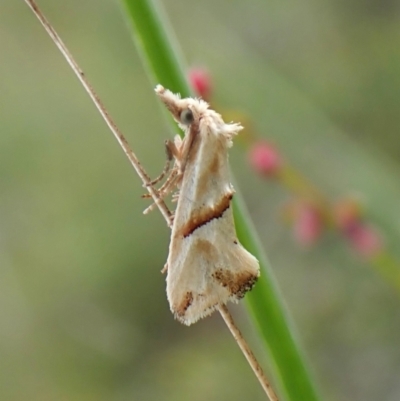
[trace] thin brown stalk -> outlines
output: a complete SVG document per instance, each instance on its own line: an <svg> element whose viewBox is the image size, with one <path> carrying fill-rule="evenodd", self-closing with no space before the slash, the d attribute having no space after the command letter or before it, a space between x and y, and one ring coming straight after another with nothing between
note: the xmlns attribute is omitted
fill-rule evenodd
<svg viewBox="0 0 400 401"><path fill-rule="evenodd" d="M270 401L278 401L278 398L274 391L261 366L238 328L235 323L232 316L229 311L226 305L222 305L219 307L219 311L226 324L247 360L259 382L267 395Z"/></svg>
<svg viewBox="0 0 400 401"><path fill-rule="evenodd" d="M141 165L138 159L130 147L127 141L118 128L94 90L86 78L84 73L75 60L57 33L40 10L34 0L24 0L41 23L68 63L86 91L118 142L142 181L144 186L148 191L165 219L170 228L172 225L172 215L170 211L163 200L159 197L157 192L151 184L151 180Z"/></svg>
<svg viewBox="0 0 400 401"><path fill-rule="evenodd" d="M90 97L126 155L142 181L165 219L169 227L172 227L172 214L162 199L157 191L153 188L151 180L140 163L138 159L131 149L127 141L111 118L103 104L86 78L84 73L78 65L69 51L61 39L40 10L34 0L25 0L25 1L39 20L53 41L61 52ZM235 323L230 313L225 305L220 305L219 310L221 315L251 367L270 401L278 401L278 399L256 358Z"/></svg>

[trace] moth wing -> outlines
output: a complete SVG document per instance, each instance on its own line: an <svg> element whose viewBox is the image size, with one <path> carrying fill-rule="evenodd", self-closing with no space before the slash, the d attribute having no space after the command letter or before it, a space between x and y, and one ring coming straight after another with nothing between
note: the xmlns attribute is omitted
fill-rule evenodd
<svg viewBox="0 0 400 401"><path fill-rule="evenodd" d="M177 319L183 323L189 325L208 315L220 305L240 299L254 284L259 274L259 265L257 259L244 249L237 239L234 224L231 202L234 192L230 182L227 150L231 145L231 134L239 128L234 125L226 125L210 111L209 115L203 115L198 132L191 137L190 148L187 158L172 230L168 258L167 295L171 310ZM214 128L219 124L218 129Z"/></svg>
<svg viewBox="0 0 400 401"><path fill-rule="evenodd" d="M237 239L233 218L231 202L234 192L229 179L228 149L231 145L231 137L241 127L233 124L225 124L219 115L209 109L201 118L198 128L191 126L182 146L188 146L188 149L172 231L167 264L167 295L171 310L177 319L188 325L213 312L219 305L240 299L253 286L259 275L259 265L257 259L243 248Z"/></svg>
<svg viewBox="0 0 400 401"><path fill-rule="evenodd" d="M254 285L259 275L259 264L256 258L243 248L236 238L231 207L229 207L220 218L212 220L204 226L200 227L188 237L178 240L180 249L175 260L169 260L167 283L167 295L171 309L177 319L183 323L189 325L210 314L220 305L225 304L229 301L238 301Z"/></svg>

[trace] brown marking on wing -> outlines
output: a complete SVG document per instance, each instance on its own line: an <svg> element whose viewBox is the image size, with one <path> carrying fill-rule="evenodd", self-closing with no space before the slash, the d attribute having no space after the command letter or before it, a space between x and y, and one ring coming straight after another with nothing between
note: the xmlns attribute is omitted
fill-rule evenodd
<svg viewBox="0 0 400 401"><path fill-rule="evenodd" d="M190 236L195 230L211 221L211 220L216 219L222 217L223 214L230 206L231 199L233 198L233 193L230 192L224 195L218 203L214 206L210 208L203 207L203 208L194 211L186 223L180 228L179 233L181 235L184 237Z"/></svg>
<svg viewBox="0 0 400 401"><path fill-rule="evenodd" d="M227 165L227 150L224 142L227 142L222 138L212 142L210 151L213 154L207 156L208 162L202 171L199 177L196 192L197 196L201 197L201 195L211 191L215 190L215 181L220 180L220 176L223 168Z"/></svg>
<svg viewBox="0 0 400 401"><path fill-rule="evenodd" d="M199 128L199 124L197 123L192 123L190 127L190 134L186 137L185 138L185 140L187 140L186 138L190 138L191 142L192 143L188 143L189 148L187 151L186 159L186 163L194 163L197 156L198 150L202 139L200 135L198 135Z"/></svg>
<svg viewBox="0 0 400 401"><path fill-rule="evenodd" d="M209 263L212 264L218 257L218 251L214 244L210 241L198 238L197 238L194 244L195 250L195 254L197 255L201 255L201 257Z"/></svg>
<svg viewBox="0 0 400 401"><path fill-rule="evenodd" d="M193 293L190 291L188 291L185 295L183 299L179 305L175 308L175 312L178 317L183 317L185 314L188 308L189 308L193 301Z"/></svg>
<svg viewBox="0 0 400 401"><path fill-rule="evenodd" d="M212 160L209 166L208 171L210 174L217 175L221 168L221 157L219 153L216 153L215 157Z"/></svg>
<svg viewBox="0 0 400 401"><path fill-rule="evenodd" d="M194 121L190 126L188 132L185 132L185 137L182 142L180 149L180 155L179 160L180 170L183 174L188 163L193 163L196 157L200 143L201 139L199 134L198 122Z"/></svg>
<svg viewBox="0 0 400 401"><path fill-rule="evenodd" d="M239 299L243 297L245 293L251 290L259 277L253 273L247 272L238 273L234 274L229 270L219 269L214 272L212 276L224 287L228 289L232 295L236 296Z"/></svg>

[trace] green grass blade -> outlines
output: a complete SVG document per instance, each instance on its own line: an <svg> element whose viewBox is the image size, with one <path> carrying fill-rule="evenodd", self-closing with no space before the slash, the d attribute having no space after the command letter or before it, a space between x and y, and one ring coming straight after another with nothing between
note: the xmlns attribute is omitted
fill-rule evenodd
<svg viewBox="0 0 400 401"><path fill-rule="evenodd" d="M147 70L150 73L153 83L159 83L173 92L179 92L184 97L190 96L190 89L185 77L183 66L179 50L171 30L166 27L165 20L152 1L138 1L124 1L128 14L131 18L135 41L140 51L144 64L148 67Z"/></svg>
<svg viewBox="0 0 400 401"><path fill-rule="evenodd" d="M259 259L262 269L262 275L254 289L245 297L256 325L266 345L273 362L276 373L281 384L281 388L285 391L287 400L311 400L315 401L319 399L316 392L315 387L294 334L293 326L284 307L268 260L249 219L246 215L246 210L241 197L235 195L234 209L235 215L235 223L238 237L243 245Z"/></svg>
<svg viewBox="0 0 400 401"><path fill-rule="evenodd" d="M261 277L254 290L245 297L255 322L271 356L275 381L279 383L280 389L287 401L298 401L302 400L313 401L319 400L315 388L298 345L294 336L291 324L276 286L266 257L248 217L239 193L234 203L236 228L241 243L260 260L262 271ZM183 96L189 95L190 91L184 75L178 48L175 44L171 30L167 28L166 19L152 1L140 0L123 0L131 22L135 40L151 76L153 84L160 83L174 92L179 92Z"/></svg>

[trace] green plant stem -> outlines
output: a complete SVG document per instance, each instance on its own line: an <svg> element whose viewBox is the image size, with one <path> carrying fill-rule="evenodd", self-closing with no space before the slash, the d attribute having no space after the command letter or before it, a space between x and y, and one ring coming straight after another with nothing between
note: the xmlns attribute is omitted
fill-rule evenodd
<svg viewBox="0 0 400 401"><path fill-rule="evenodd" d="M182 58L176 41L171 29L167 28L166 19L162 14L159 7L156 8L152 1L134 0L124 0L126 8L133 24L131 26L134 31L134 39L137 46L140 50L140 54L144 63L147 67L147 72L150 74L152 83L158 83L175 93L179 92L183 98L192 95L192 94L184 73Z"/></svg>

